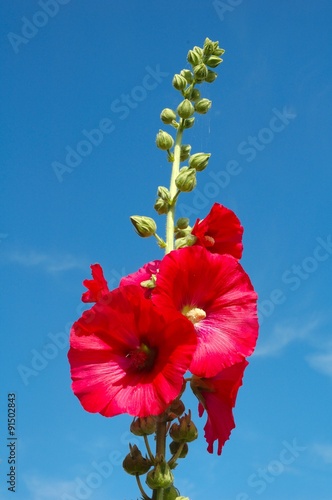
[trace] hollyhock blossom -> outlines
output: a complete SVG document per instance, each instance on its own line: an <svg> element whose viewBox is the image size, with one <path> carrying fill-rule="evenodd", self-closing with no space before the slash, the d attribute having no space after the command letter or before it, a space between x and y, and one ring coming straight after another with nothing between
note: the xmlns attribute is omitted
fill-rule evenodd
<svg viewBox="0 0 332 500"><path fill-rule="evenodd" d="M131 285L121 287L110 292L99 301L74 324L70 333L70 348L68 356L71 367L72 389L84 408L90 412L98 412L108 417L123 413L141 417L161 414L166 408L181 392L184 373L188 370L197 342L193 326L180 314L176 311L165 316L161 310L157 310L152 301L146 299L136 286Z"/></svg>
<svg viewBox="0 0 332 500"><path fill-rule="evenodd" d="M235 213L217 202L212 207L208 215L202 220L197 219L191 233L198 238L196 244L203 246L213 253L217 253L222 254L226 253L234 256L235 258L240 259L242 255L243 247L242 242L243 228L238 218Z"/></svg>
<svg viewBox="0 0 332 500"><path fill-rule="evenodd" d="M170 315L174 309L185 315L194 325L197 335L198 341L196 350L190 366L190 371L197 376L206 377L213 377L222 369L242 360L253 352L258 334L257 297L249 278L235 257L228 255L212 254L203 247L194 246L173 251L166 255L160 264L156 287L152 294L152 299L157 306L163 309L167 308Z"/></svg>
<svg viewBox="0 0 332 500"><path fill-rule="evenodd" d="M223 370L213 378L207 379L201 379L197 377L193 377L191 384L193 391L199 400L199 416L201 417L206 409L207 415L207 421L204 428L206 440L208 444L208 452L213 454L213 445L216 440L218 441L218 447L217 452L219 456L225 441L229 439L232 430L235 426L232 409L235 405L238 389L242 385L242 381L244 370L249 363L245 360Z"/></svg>
<svg viewBox="0 0 332 500"><path fill-rule="evenodd" d="M107 282L104 277L102 267L98 264L94 264L90 266L92 273L92 280L87 279L83 281L83 285L89 290L87 292L83 293L82 298L83 303L96 302L101 299L101 297L107 294L109 290Z"/></svg>

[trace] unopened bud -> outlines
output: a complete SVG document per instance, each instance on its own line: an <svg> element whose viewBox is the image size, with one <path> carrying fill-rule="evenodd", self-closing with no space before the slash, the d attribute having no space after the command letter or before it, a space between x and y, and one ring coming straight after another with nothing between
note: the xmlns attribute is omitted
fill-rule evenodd
<svg viewBox="0 0 332 500"><path fill-rule="evenodd" d="M169 210L169 202L166 201L161 198L158 198L155 203L154 205L154 209L157 211L158 215L160 215L167 214Z"/></svg>
<svg viewBox="0 0 332 500"><path fill-rule="evenodd" d="M214 53L215 47L213 42L208 38L206 38L204 42L203 49L203 55L207 58Z"/></svg>
<svg viewBox="0 0 332 500"><path fill-rule="evenodd" d="M175 240L175 248L178 249L187 247L192 246L197 242L197 237L191 234L188 234L187 236Z"/></svg>
<svg viewBox="0 0 332 500"><path fill-rule="evenodd" d="M175 74L172 81L172 84L175 89L181 91L185 89L187 85L187 81L185 77L184 77L179 74Z"/></svg>
<svg viewBox="0 0 332 500"><path fill-rule="evenodd" d="M176 225L179 229L186 229L189 225L189 218L183 217L182 217L177 220Z"/></svg>
<svg viewBox="0 0 332 500"><path fill-rule="evenodd" d="M208 74L208 70L207 66L203 63L201 63L193 67L194 76L196 81L200 82L204 81Z"/></svg>
<svg viewBox="0 0 332 500"><path fill-rule="evenodd" d="M175 112L171 109L170 108L167 108L163 109L160 116L161 120L164 124L171 124L175 119L176 121L176 116Z"/></svg>
<svg viewBox="0 0 332 500"><path fill-rule="evenodd" d="M187 55L187 60L192 66L196 66L201 63L202 59L202 58L198 53L193 50L189 50L188 54Z"/></svg>
<svg viewBox="0 0 332 500"><path fill-rule="evenodd" d="M173 138L170 134L160 129L156 137L156 143L157 147L163 150L168 150L173 146L174 142Z"/></svg>
<svg viewBox="0 0 332 500"><path fill-rule="evenodd" d="M178 497L179 499L179 491L173 486L171 486L171 487L164 490L163 499L164 500L176 500Z"/></svg>
<svg viewBox="0 0 332 500"><path fill-rule="evenodd" d="M211 55L206 62L206 65L213 68L217 67L223 60L219 57L215 55Z"/></svg>
<svg viewBox="0 0 332 500"><path fill-rule="evenodd" d="M195 119L194 117L190 117L192 118L188 118L183 121L183 127L186 129L190 128L194 125Z"/></svg>
<svg viewBox="0 0 332 500"><path fill-rule="evenodd" d="M208 69L208 74L205 80L208 83L213 83L217 77L218 76L216 72L209 70Z"/></svg>
<svg viewBox="0 0 332 500"><path fill-rule="evenodd" d="M195 111L195 109L190 100L186 99L182 101L177 108L177 112L180 117L185 119L191 117L192 115Z"/></svg>
<svg viewBox="0 0 332 500"><path fill-rule="evenodd" d="M183 417L179 418L179 424L173 423L170 429L169 434L172 439L177 442L190 442L194 440L198 437L198 433L197 429L195 425L191 419L191 414L190 409L187 415L186 413Z"/></svg>
<svg viewBox="0 0 332 500"><path fill-rule="evenodd" d="M192 88L190 99L191 101L195 101L199 100L201 95L199 90L195 88L193 90Z"/></svg>
<svg viewBox="0 0 332 500"><path fill-rule="evenodd" d="M141 452L139 450L136 445L132 446L130 444L130 452L123 461L123 467L126 472L132 475L141 475L147 473L151 467L151 462L142 456Z"/></svg>
<svg viewBox="0 0 332 500"><path fill-rule="evenodd" d="M196 154L190 156L189 161L189 166L197 171L203 171L206 167L210 158L211 154L200 153L196 153Z"/></svg>
<svg viewBox="0 0 332 500"><path fill-rule="evenodd" d="M130 430L134 435L139 436L149 435L154 433L156 429L156 420L153 416L149 416L147 417L139 417L135 419L132 423L130 427Z"/></svg>
<svg viewBox="0 0 332 500"><path fill-rule="evenodd" d="M213 54L217 56L220 56L224 54L225 52L225 50L219 47L219 42L214 42L214 46L215 46Z"/></svg>
<svg viewBox="0 0 332 500"><path fill-rule="evenodd" d="M185 458L188 453L188 444L186 443L183 444L182 443L174 441L172 441L169 446L170 451L172 455L175 455L179 449L180 446L183 445L182 450L179 456L179 458Z"/></svg>
<svg viewBox="0 0 332 500"><path fill-rule="evenodd" d="M196 184L196 170L188 167L182 167L179 174L178 175L175 180L175 183L178 189L182 192L189 192L193 190L195 188Z"/></svg>
<svg viewBox="0 0 332 500"><path fill-rule="evenodd" d="M130 219L138 235L142 237L148 237L152 236L156 233L157 227L155 222L152 218L144 216L131 216Z"/></svg>
<svg viewBox="0 0 332 500"><path fill-rule="evenodd" d="M191 149L191 146L189 145L184 145L186 144L182 145L181 144L180 153L180 160L181 162L184 161L189 158Z"/></svg>
<svg viewBox="0 0 332 500"><path fill-rule="evenodd" d="M191 71L186 69L182 70L180 73L181 77L182 75L186 80L189 85L190 84L193 82L193 75Z"/></svg>
<svg viewBox="0 0 332 500"><path fill-rule="evenodd" d="M194 46L192 50L194 51L192 52L194 52L201 57L202 57L203 53L203 49L201 47L195 46Z"/></svg>
<svg viewBox="0 0 332 500"><path fill-rule="evenodd" d="M211 107L212 103L209 99L203 98L201 99L195 103L194 108L195 106L195 111L200 114L206 114L209 110Z"/></svg>
<svg viewBox="0 0 332 500"><path fill-rule="evenodd" d="M155 466L155 468L150 471L147 475L146 479L146 483L152 490L163 488L168 488L172 486L174 479L173 475L169 466L166 461L162 461Z"/></svg>

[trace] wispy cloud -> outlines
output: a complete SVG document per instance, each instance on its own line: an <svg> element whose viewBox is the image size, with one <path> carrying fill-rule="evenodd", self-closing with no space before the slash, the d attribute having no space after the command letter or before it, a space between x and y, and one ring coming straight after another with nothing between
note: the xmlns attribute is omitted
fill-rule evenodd
<svg viewBox="0 0 332 500"><path fill-rule="evenodd" d="M322 354L315 354L309 355L306 359L310 367L319 372L329 376L332 377L332 349L331 352Z"/></svg>
<svg viewBox="0 0 332 500"><path fill-rule="evenodd" d="M7 253L7 258L10 262L15 263L24 267L32 267L39 268L50 273L54 273L66 271L73 269L86 269L88 265L87 261L82 258L77 258L70 254L49 254L32 250L27 252L18 251L14 251L8 254Z"/></svg>
<svg viewBox="0 0 332 500"><path fill-rule="evenodd" d="M323 464L332 464L332 444L324 443L314 443L311 449L314 455L320 459L325 463Z"/></svg>
<svg viewBox="0 0 332 500"><path fill-rule="evenodd" d="M305 325L276 325L274 329L267 339L262 341L257 347L254 356L275 356L280 355L283 350L290 344L299 341L309 340L312 334L316 330L320 323L319 317L309 320Z"/></svg>

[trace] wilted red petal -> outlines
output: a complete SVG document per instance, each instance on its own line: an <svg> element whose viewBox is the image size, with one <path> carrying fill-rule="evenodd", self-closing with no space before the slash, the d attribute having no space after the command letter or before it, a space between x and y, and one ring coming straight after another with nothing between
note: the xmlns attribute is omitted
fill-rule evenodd
<svg viewBox="0 0 332 500"><path fill-rule="evenodd" d="M188 310L197 311L195 327L198 339L197 348L190 367L190 371L199 377L214 377L221 369L238 362L252 353L254 349L258 333L257 304L257 296L247 275L237 260L229 255L212 254L203 247L195 246L174 251L166 255L160 265L156 287L153 292L152 299L158 307L169 309L170 313L175 309L189 317ZM207 316L200 318L200 312Z"/></svg>
<svg viewBox="0 0 332 500"><path fill-rule="evenodd" d="M207 421L204 428L205 434L205 438L208 444L208 452L213 453L213 445L216 440L218 441L218 447L217 452L219 456L225 441L229 439L232 430L235 426L232 409L235 405L238 389L242 385L242 381L244 370L249 363L245 360L223 370L213 378L207 379L201 379L194 377L191 384L194 392L200 401L199 406L199 416L203 416L204 408L207 412Z"/></svg>
<svg viewBox="0 0 332 500"><path fill-rule="evenodd" d="M98 264L94 264L90 266L92 273L93 280L87 279L83 281L83 285L89 290L87 292L83 293L82 297L82 301L86 303L91 302L97 302L103 296L109 292L108 284L104 277L102 267Z"/></svg>

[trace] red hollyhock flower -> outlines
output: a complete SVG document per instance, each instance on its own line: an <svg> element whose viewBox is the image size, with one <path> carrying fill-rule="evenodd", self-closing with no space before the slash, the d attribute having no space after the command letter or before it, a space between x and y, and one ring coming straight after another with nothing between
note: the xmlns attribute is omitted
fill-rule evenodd
<svg viewBox="0 0 332 500"><path fill-rule="evenodd" d="M194 328L183 316L175 311L165 317L154 305L151 300L145 299L136 286L125 286L108 293L88 311L73 325L70 335L70 348L68 356L71 367L72 389L84 408L90 412L98 412L107 417L123 413L141 417L161 414L167 407L181 392L184 373L188 370L197 342Z"/></svg>
<svg viewBox="0 0 332 500"><path fill-rule="evenodd" d="M218 448L217 452L219 456L225 441L229 439L232 430L235 426L232 409L235 405L238 389L242 385L242 381L244 370L249 363L245 360L243 361L223 370L213 378L207 379L201 379L197 377L193 377L191 384L192 389L199 400L199 416L201 417L206 409L207 413L207 421L204 428L205 434L205 438L208 444L208 452L213 454L213 444L218 439Z"/></svg>
<svg viewBox="0 0 332 500"><path fill-rule="evenodd" d="M152 299L157 306L163 309L168 308L170 315L174 309L185 315L194 325L198 339L197 347L189 370L194 374L201 377L213 377L222 369L240 361L253 352L258 334L257 297L249 278L237 260L229 255L212 254L203 247L193 246L170 252L161 262L157 279L157 283L152 295Z"/></svg>
<svg viewBox="0 0 332 500"><path fill-rule="evenodd" d="M96 302L103 296L109 292L108 284L104 277L102 267L98 264L94 264L90 266L92 273L93 280L87 279L83 281L83 285L89 290L87 292L83 293L82 298L83 303Z"/></svg>
<svg viewBox="0 0 332 500"><path fill-rule="evenodd" d="M235 213L217 202L212 207L209 214L202 220L197 219L191 233L196 236L198 240L196 244L203 246L213 253L226 254L233 255L235 258L240 259L242 255L243 247L242 242L243 228Z"/></svg>

